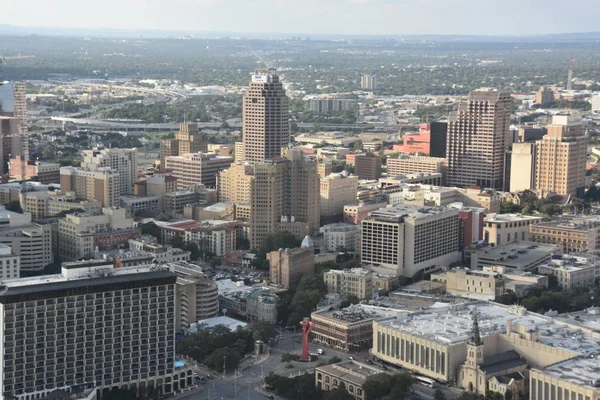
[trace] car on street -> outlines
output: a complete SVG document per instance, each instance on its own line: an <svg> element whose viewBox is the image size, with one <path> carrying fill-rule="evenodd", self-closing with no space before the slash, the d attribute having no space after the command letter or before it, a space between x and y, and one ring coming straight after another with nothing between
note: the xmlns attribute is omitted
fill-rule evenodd
<svg viewBox="0 0 600 400"><path fill-rule="evenodd" d="M323 355L325 354L324 350L319 348L318 350L317 348L317 354L319 355Z"/></svg>
<svg viewBox="0 0 600 400"><path fill-rule="evenodd" d="M373 365L374 364L373 361L369 360L371 359L366 359L366 361L369 365Z"/></svg>
<svg viewBox="0 0 600 400"><path fill-rule="evenodd" d="M209 374L209 375L206 376L206 378L210 379L214 379L214 376Z"/></svg>
<svg viewBox="0 0 600 400"><path fill-rule="evenodd" d="M351 360L354 360L354 357L351 356L347 357Z"/></svg>

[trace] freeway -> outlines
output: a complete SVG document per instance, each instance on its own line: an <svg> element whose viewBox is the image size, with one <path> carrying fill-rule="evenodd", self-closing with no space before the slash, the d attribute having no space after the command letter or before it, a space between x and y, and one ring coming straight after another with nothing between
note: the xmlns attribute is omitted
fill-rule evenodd
<svg viewBox="0 0 600 400"><path fill-rule="evenodd" d="M170 131L178 129L180 123L153 123L133 122L92 119L64 117L51 117L51 121L62 122L67 122L79 126L95 127L109 130L113 129L118 130L146 130L150 131L159 130ZM347 129L366 127L361 125L351 124L328 124L306 123L297 123L298 127L305 129L320 128ZM220 128L223 123L217 122L197 122L199 128ZM390 130L396 130L397 132L398 127L394 125L377 125L377 128L385 131ZM242 128L241 122L232 122L228 125L233 128ZM367 125L372 126L373 124Z"/></svg>

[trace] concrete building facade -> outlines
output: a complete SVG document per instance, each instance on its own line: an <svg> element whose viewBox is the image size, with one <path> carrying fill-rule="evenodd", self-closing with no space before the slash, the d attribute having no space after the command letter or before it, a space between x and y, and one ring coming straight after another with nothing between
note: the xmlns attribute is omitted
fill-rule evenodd
<svg viewBox="0 0 600 400"><path fill-rule="evenodd" d="M60 172L60 179L61 191L65 193L72 192L80 199L93 200L99 201L103 207L115 207L119 205L119 184L120 176L118 172L110 168L104 167L93 170L88 170L72 167L61 167Z"/></svg>
<svg viewBox="0 0 600 400"><path fill-rule="evenodd" d="M93 171L109 168L117 172L119 177L118 182L118 193L122 195L132 194L134 184L137 180L137 148L130 149L112 148L93 148L92 150L82 150L83 160L80 167L83 169Z"/></svg>
<svg viewBox="0 0 600 400"><path fill-rule="evenodd" d="M485 242L496 246L518 241L530 241L530 226L540 222L543 218L517 214L502 214L490 213L485 216L483 232Z"/></svg>
<svg viewBox="0 0 600 400"><path fill-rule="evenodd" d="M355 176L345 176L341 174L331 174L326 177L320 179L320 216L329 216L342 215L345 204L346 205L355 203L358 185L358 178Z"/></svg>
<svg viewBox="0 0 600 400"><path fill-rule="evenodd" d="M327 287L328 294L337 294L348 297L349 296L354 296L359 299L363 300L364 299L369 300L373 298L373 273L367 269L361 268L354 268L347 270L331 270L324 273L323 279Z"/></svg>
<svg viewBox="0 0 600 400"><path fill-rule="evenodd" d="M314 250L311 248L280 249L267 254L267 259L269 262L269 273L271 284L279 285L285 288L289 288L292 282L302 276L309 276L314 274Z"/></svg>
<svg viewBox="0 0 600 400"><path fill-rule="evenodd" d="M232 157L228 156L218 156L213 153L197 153L193 154L189 153L184 155L165 157L166 168L177 178L177 185L179 190L187 190L191 187L201 184L211 188L216 187L216 178L219 171L228 168L234 161Z"/></svg>

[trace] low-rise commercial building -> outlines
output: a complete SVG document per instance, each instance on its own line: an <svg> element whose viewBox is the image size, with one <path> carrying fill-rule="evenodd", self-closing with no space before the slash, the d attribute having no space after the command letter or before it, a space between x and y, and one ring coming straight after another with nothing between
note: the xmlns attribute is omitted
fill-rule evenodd
<svg viewBox="0 0 600 400"><path fill-rule="evenodd" d="M246 319L251 322L262 321L274 323L277 321L277 313L278 297L268 287L254 287L245 285L242 281L234 282L228 279L217 281L219 296L219 303L221 311L225 314L237 316Z"/></svg>
<svg viewBox="0 0 600 400"><path fill-rule="evenodd" d="M486 215L484 222L484 240L488 243L496 246L518 241L529 241L529 236L530 226L541 221L542 217L538 217L516 214L501 214L491 213Z"/></svg>
<svg viewBox="0 0 600 400"><path fill-rule="evenodd" d="M444 172L444 166L446 162L444 158L420 156L415 156L401 155L396 158L388 158L386 162L388 176L395 176L404 175L417 172L440 173Z"/></svg>
<svg viewBox="0 0 600 400"><path fill-rule="evenodd" d="M94 200L78 200L73 192L63 194L59 192L43 191L30 191L20 193L20 203L24 213L31 213L33 220L39 220L56 215L62 212L79 209L89 213L100 213L102 208L101 202Z"/></svg>
<svg viewBox="0 0 600 400"><path fill-rule="evenodd" d="M530 240L536 242L557 245L562 252L567 253L592 252L600 248L600 219L596 216L592 217L582 217L562 218L554 221L544 222L530 226Z"/></svg>
<svg viewBox="0 0 600 400"><path fill-rule="evenodd" d="M237 231L240 226L239 221L206 220L201 222L187 220L187 221L163 224L159 225L161 243L165 244L170 242L175 236L180 236L184 242L196 243L201 250L210 252L220 257L236 248L237 235Z"/></svg>
<svg viewBox="0 0 600 400"><path fill-rule="evenodd" d="M471 268L474 269L490 266L504 266L511 269L521 271L537 271L537 266L548 262L551 258L552 254L558 250L556 246L530 242L515 242L499 246L484 246L476 248L471 255Z"/></svg>
<svg viewBox="0 0 600 400"><path fill-rule="evenodd" d="M339 388L345 388L352 397L357 400L367 400L367 395L363 388L367 381L385 373L379 369L353 360L348 360L339 363L322 366L315 368L315 385L320 390L327 391Z"/></svg>
<svg viewBox="0 0 600 400"><path fill-rule="evenodd" d="M545 275L552 275L556 277L559 285L565 290L577 288L585 288L593 286L598 278L600 280L600 260L597 256L585 255L562 255L560 258L554 257L548 262L538 266L538 273Z"/></svg>
<svg viewBox="0 0 600 400"><path fill-rule="evenodd" d="M32 161L26 160L20 156L10 158L9 167L9 174L11 178L18 180L33 180L43 184L58 183L60 182L60 164L41 161Z"/></svg>
<svg viewBox="0 0 600 400"><path fill-rule="evenodd" d="M140 252L152 255L154 262L159 264L180 262L181 261L190 261L191 253L169 245L162 245L158 243L157 238L149 235L144 235L138 238L132 239L128 241L130 251Z"/></svg>
<svg viewBox="0 0 600 400"><path fill-rule="evenodd" d="M328 294L338 294L344 296L353 296L359 299L371 299L373 296L373 276L372 272L363 268L351 268L353 269L339 270L331 270L324 273L323 279L327 287Z"/></svg>
<svg viewBox="0 0 600 400"><path fill-rule="evenodd" d="M146 211L144 212L158 213L160 210L160 198L157 196L133 196L125 195L120 197L120 206L128 211L130 215L134 216L140 212Z"/></svg>

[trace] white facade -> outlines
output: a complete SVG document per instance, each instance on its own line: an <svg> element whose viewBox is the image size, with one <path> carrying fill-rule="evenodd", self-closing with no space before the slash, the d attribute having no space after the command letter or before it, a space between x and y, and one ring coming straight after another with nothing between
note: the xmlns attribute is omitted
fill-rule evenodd
<svg viewBox="0 0 600 400"><path fill-rule="evenodd" d="M351 224L341 223L334 223L328 224L320 228L320 231L323 235L325 246L328 252L336 252L339 248L343 248L349 251L355 251L356 249L357 237L360 230L360 226Z"/></svg>
<svg viewBox="0 0 600 400"><path fill-rule="evenodd" d="M20 274L20 256L12 252L11 247L0 243L0 278L3 279L19 278Z"/></svg>

